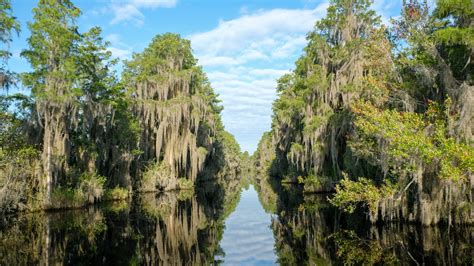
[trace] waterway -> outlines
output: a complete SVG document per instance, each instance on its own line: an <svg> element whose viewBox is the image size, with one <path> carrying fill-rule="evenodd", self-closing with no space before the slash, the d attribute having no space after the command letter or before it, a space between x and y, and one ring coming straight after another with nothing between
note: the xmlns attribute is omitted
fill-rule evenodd
<svg viewBox="0 0 474 266"><path fill-rule="evenodd" d="M81 209L22 214L7 218L0 226L0 265L240 265L339 265L343 264L372 265L392 264L401 265L473 265L473 227L422 227L417 225L403 224L370 225L365 216L353 216L342 213L330 205L327 200L328 194L304 195L295 187L272 187L268 182L231 189L213 187L191 193L167 193L138 195L128 201L108 203Z"/></svg>

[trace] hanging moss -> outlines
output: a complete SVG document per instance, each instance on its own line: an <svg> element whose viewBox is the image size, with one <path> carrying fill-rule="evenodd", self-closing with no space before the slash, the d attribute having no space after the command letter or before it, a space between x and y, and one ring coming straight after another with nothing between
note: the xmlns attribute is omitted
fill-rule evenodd
<svg viewBox="0 0 474 266"><path fill-rule="evenodd" d="M161 190L175 189L179 187L178 177L183 177L194 184L216 144L216 137L222 128L219 116L220 109L217 105L217 100L207 79L192 54L189 41L182 39L177 35L171 34L157 35L148 47L141 54L135 54L133 60L127 62L124 74L124 79L134 98L134 112L138 118L141 130L140 147L143 152L139 160L141 165L154 164L145 174L142 186L146 191L156 187ZM154 181L150 181L152 175L156 177ZM165 174L159 174L162 170Z"/></svg>
<svg viewBox="0 0 474 266"><path fill-rule="evenodd" d="M431 18L427 4L414 0L404 4L401 18L393 21L394 27L389 29L380 25L380 20L370 8L370 1L341 1L333 0L328 10L327 17L316 23L315 29L307 35L308 43L301 58L297 60L295 70L278 81L278 97L273 106L272 132L263 136L254 158L256 165L278 169L274 174L285 181L304 183L305 192L319 192L328 184L337 185L333 203L341 207L365 205L372 222L400 220L421 222L426 225L442 222L450 223L472 223L472 199L472 116L472 50L469 43L472 24L471 4L447 0L441 1ZM382 194L387 183L394 184L393 192ZM348 173L347 179L340 180L344 171ZM393 47L400 50L392 53ZM328 192L335 188L327 187Z"/></svg>
<svg viewBox="0 0 474 266"><path fill-rule="evenodd" d="M380 20L368 8L368 4L363 0L344 3L335 2L328 10L328 16L316 24L315 30L308 34L308 44L303 55L297 62L293 74L282 77L278 82L279 97L275 102L273 108L275 114L272 129L276 141L278 157L288 161L290 167L280 175L307 175L311 172L340 175L342 165L339 159L344 153L345 145L344 135L349 134L351 117L347 110L354 101L362 98L382 104L389 89L386 81L382 83L380 77L389 78L393 76L392 61L390 51L391 47L384 35L384 28L379 25ZM340 5L337 10L336 5Z"/></svg>

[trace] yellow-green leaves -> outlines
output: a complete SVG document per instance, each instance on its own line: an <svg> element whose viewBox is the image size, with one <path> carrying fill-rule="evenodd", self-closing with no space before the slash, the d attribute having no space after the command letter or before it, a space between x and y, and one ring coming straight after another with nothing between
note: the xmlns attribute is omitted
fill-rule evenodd
<svg viewBox="0 0 474 266"><path fill-rule="evenodd" d="M376 186L373 181L366 178L360 178L356 181L349 180L346 175L336 186L336 192L333 197L329 199L332 204L341 208L349 213L353 213L358 206L362 205L366 205L372 214L376 214L378 207L378 203L381 199L392 195L395 191L396 186L388 181L380 187Z"/></svg>
<svg viewBox="0 0 474 266"><path fill-rule="evenodd" d="M415 113L401 112L394 110L382 110L366 103L359 103L353 107L352 111L357 115L355 122L356 133L349 144L355 154L376 164L388 166L391 173L396 177L410 175L419 167L439 169L438 177L456 181L460 179L467 179L474 170L474 151L468 145L456 142L453 138L447 136L444 122L438 118L439 111L430 110L424 115Z"/></svg>

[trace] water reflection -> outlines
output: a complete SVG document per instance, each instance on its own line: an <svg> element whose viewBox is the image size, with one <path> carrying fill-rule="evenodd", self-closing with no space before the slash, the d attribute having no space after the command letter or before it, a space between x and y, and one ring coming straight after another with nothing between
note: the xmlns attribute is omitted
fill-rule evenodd
<svg viewBox="0 0 474 266"><path fill-rule="evenodd" d="M404 224L392 224L381 226L373 226L367 223L365 217L349 216L339 212L327 203L327 195L302 195L300 189L291 186L283 187L267 178L255 181L255 190L251 187L240 194L240 184L236 181L206 185L194 193L165 193L160 195L148 194L141 195L128 202L119 202L85 209L21 215L0 226L0 265L86 264L91 265L201 265L228 264L257 265L278 263L282 265L334 265L345 264L368 265L380 264L425 265L473 265L473 227L424 227Z"/></svg>
<svg viewBox="0 0 474 266"><path fill-rule="evenodd" d="M221 242L221 246L225 253L225 256L221 256L219 259L228 265L273 265L277 259L274 250L274 239L272 231L270 227L271 221L271 213L266 213L258 201L258 196L253 186L251 186L246 190L242 191L240 201L236 209L225 221L225 229L223 238Z"/></svg>
<svg viewBox="0 0 474 266"><path fill-rule="evenodd" d="M393 224L373 226L363 217L353 215L349 216L339 212L328 203L326 194L303 195L297 187L290 186L282 187L267 179L262 179L257 184L261 192L270 190L278 196L260 196L261 199L268 199L274 201L263 203L269 206L276 206L276 215L271 222L276 241L275 247L279 263L283 265L330 265L334 264L377 265L473 265L473 232L472 227L445 228L441 227L423 227L415 225L401 224Z"/></svg>
<svg viewBox="0 0 474 266"><path fill-rule="evenodd" d="M85 209L63 211L52 213L40 213L21 215L14 220L9 220L0 231L0 265L60 264L139 265L200 265L213 264L215 255L222 253L219 244L224 228L224 216L232 206L236 193L226 193L219 185L199 191L195 194L165 193L160 195L148 194L141 195L132 202L121 202Z"/></svg>

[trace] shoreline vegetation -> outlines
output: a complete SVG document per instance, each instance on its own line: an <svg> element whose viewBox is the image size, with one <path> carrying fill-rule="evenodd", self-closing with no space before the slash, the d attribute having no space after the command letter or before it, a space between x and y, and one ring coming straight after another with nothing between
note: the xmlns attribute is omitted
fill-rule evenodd
<svg viewBox="0 0 474 266"><path fill-rule="evenodd" d="M31 65L31 73L11 73L6 62L11 55L8 50L2 50L1 87L7 90L18 83L32 91L30 95L3 93L0 99L1 126L0 131L0 210L2 214L31 210L79 207L105 200L128 198L134 192L151 192L193 189L196 183L207 180L233 179L240 171L241 154L239 145L231 134L225 131L220 117L221 105L205 74L192 53L190 43L176 34L168 33L155 36L147 48L123 63L124 67L120 78L114 70L118 62L107 48L109 44L103 40L99 26L80 33L76 21L82 12L70 1L40 0L33 10L33 20L27 24L31 34L28 38L28 47L20 53ZM20 25L14 17L9 0L0 0L1 41L8 47L14 34L20 34Z"/></svg>
<svg viewBox="0 0 474 266"><path fill-rule="evenodd" d="M407 222L425 225L446 224L474 224L474 141L473 137L474 115L474 6L471 0L439 0L431 10L426 1L404 0L401 15L386 26L372 9L370 0L331 0L326 17L316 22L314 29L307 34L307 45L291 72L282 76L277 83L278 98L274 101L271 130L263 135L253 156L243 152L232 134L225 130L220 115L223 108L206 75L193 54L190 42L173 33L157 34L145 49L123 62L123 70L119 76L114 70L119 62L112 56L98 26L80 33L76 21L82 12L69 0L40 0L33 10L33 19L29 24L28 47L20 53L31 65L31 73L13 73L8 69L9 45L14 34L21 34L20 24L14 16L9 0L0 0L0 40L5 50L0 50L0 85L5 91L20 83L30 91L30 95L5 93L0 96L0 214L56 209L78 208L104 201L127 199L138 194L180 190L185 198L202 184L222 187L209 190L226 195L226 190L236 189L238 180L251 175L256 183L267 182L271 187L259 186L260 201L275 199L275 187L291 183L303 188L301 194L333 192L328 201L346 213L361 213L372 223ZM277 210L273 202L266 207ZM231 200L235 206L237 197Z"/></svg>
<svg viewBox="0 0 474 266"><path fill-rule="evenodd" d="M273 106L272 128L262 136L253 158L255 168L263 181L273 175L279 183L300 183L306 193L335 191L329 202L347 213L364 213L372 223L397 221L420 223L424 225L445 224L474 224L474 150L473 146L474 106L473 54L474 48L474 6L471 0L438 0L431 13L426 1L408 0L403 3L400 17L392 19L388 27L381 23L381 18L371 8L371 1L356 1L333 0L327 10L327 16L316 23L314 30L307 34L307 45L302 56L296 61L294 71L279 78L277 87L278 97Z"/></svg>

